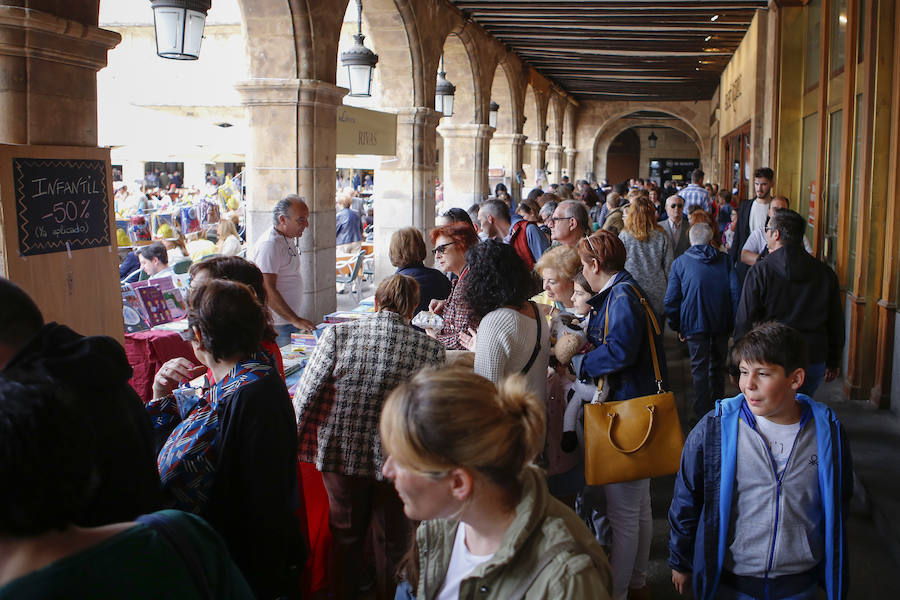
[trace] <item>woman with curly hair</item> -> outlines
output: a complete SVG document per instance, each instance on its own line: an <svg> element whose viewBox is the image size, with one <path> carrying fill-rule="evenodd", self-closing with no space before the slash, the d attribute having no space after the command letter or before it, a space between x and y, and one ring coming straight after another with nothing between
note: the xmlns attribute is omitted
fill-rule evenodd
<svg viewBox="0 0 900 600"><path fill-rule="evenodd" d="M456 222L433 229L430 234L436 266L445 273L455 275L456 279L451 284L451 291L446 300L432 300L429 306L430 311L443 316L443 326L440 330L426 329L428 335L437 339L449 350L462 350L466 349L459 337L461 332L466 333L477 321L470 321L470 311L461 295L460 284L467 277L468 267L465 253L479 242L478 236L471 224Z"/></svg>
<svg viewBox="0 0 900 600"><path fill-rule="evenodd" d="M467 256L469 271L464 282L463 294L473 322L479 322L477 336L471 331L459 335L468 349L475 351L474 371L496 383L508 375L520 373L526 377L529 389L543 399L546 393L546 375L549 362L549 330L536 305L528 300L533 289L529 269L510 245L494 240L488 240L468 250Z"/></svg>
<svg viewBox="0 0 900 600"><path fill-rule="evenodd" d="M668 276L674 257L670 243L670 238L657 223L656 208L646 196L640 195L634 199L624 220L624 230L618 235L626 249L626 259L625 268L634 278L645 292L653 310L661 323L664 313L664 298L668 281Z"/></svg>

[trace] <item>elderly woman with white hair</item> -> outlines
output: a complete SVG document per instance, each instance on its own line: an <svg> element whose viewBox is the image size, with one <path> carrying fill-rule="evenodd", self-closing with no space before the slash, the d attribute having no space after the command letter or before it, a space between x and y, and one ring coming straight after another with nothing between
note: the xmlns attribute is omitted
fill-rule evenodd
<svg viewBox="0 0 900 600"><path fill-rule="evenodd" d="M673 262L664 301L666 314L671 329L678 332L680 340L687 342L690 355L694 394L694 415L697 420L712 409L715 400L724 397L725 368L728 339L732 332L740 294L737 275L730 258L710 245L713 235L712 227L705 222L691 226L689 233L691 247Z"/></svg>

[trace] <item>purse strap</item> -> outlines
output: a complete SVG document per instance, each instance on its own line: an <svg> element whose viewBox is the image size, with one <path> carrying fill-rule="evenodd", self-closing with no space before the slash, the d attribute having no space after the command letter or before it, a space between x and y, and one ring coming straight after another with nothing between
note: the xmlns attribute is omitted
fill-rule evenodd
<svg viewBox="0 0 900 600"><path fill-rule="evenodd" d="M655 378L658 389L658 393L663 393L662 380L655 340L655 335L660 335L661 331L657 320L648 302L641 292L632 283L626 283L623 285L628 285L638 297L641 303L644 308L647 321L647 329L651 352ZM604 337L602 343L606 345L606 340L609 330L609 307L610 301L606 301L605 314Z"/></svg>
<svg viewBox="0 0 900 600"><path fill-rule="evenodd" d="M136 518L136 522L143 524L160 533L174 549L181 559L193 579L200 596L205 600L212 600L214 597L209 584L206 570L195 546L169 515L158 513L143 514Z"/></svg>
<svg viewBox="0 0 900 600"><path fill-rule="evenodd" d="M526 376L537 357L541 348L542 326L541 324L542 318L534 301L529 300L529 303L532 307L535 313L535 317L537 328L537 337L535 346L531 355L527 363L520 373Z"/></svg>

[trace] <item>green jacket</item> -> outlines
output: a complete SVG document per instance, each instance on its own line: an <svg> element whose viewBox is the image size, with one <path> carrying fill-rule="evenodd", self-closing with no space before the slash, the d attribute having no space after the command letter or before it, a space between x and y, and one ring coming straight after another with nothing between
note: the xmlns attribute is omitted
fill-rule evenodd
<svg viewBox="0 0 900 600"><path fill-rule="evenodd" d="M574 512L549 494L542 471L535 467L529 467L523 476L523 496L516 508L516 516L506 533L501 546L491 559L475 568L461 584L459 599L508 600L519 587L536 572L549 549L563 542L574 541L576 547L556 553L528 589L525 600L551 599L556 600L596 599L603 600L610 598L611 574L609 563L602 548ZM450 562L458 521L432 520L421 523L417 531L420 570L417 596L418 600L433 600L441 589Z"/></svg>

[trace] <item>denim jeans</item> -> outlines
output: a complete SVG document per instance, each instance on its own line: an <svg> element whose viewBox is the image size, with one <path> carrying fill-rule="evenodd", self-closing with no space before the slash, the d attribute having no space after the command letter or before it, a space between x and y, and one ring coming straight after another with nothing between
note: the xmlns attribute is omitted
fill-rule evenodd
<svg viewBox="0 0 900 600"><path fill-rule="evenodd" d="M277 346L280 348L290 343L291 339L291 333L301 331L291 324L285 324L283 325L275 325L274 328L277 334L276 341Z"/></svg>
<svg viewBox="0 0 900 600"><path fill-rule="evenodd" d="M803 384L798 390L799 393L803 393L810 397L812 397L824 378L826 367L825 363L808 364L805 369L805 379Z"/></svg>
<svg viewBox="0 0 900 600"><path fill-rule="evenodd" d="M693 408L696 418L701 418L714 407L715 400L724 397L725 369L728 338L728 334L696 334L688 337L687 341L690 357L694 396L694 403Z"/></svg>

